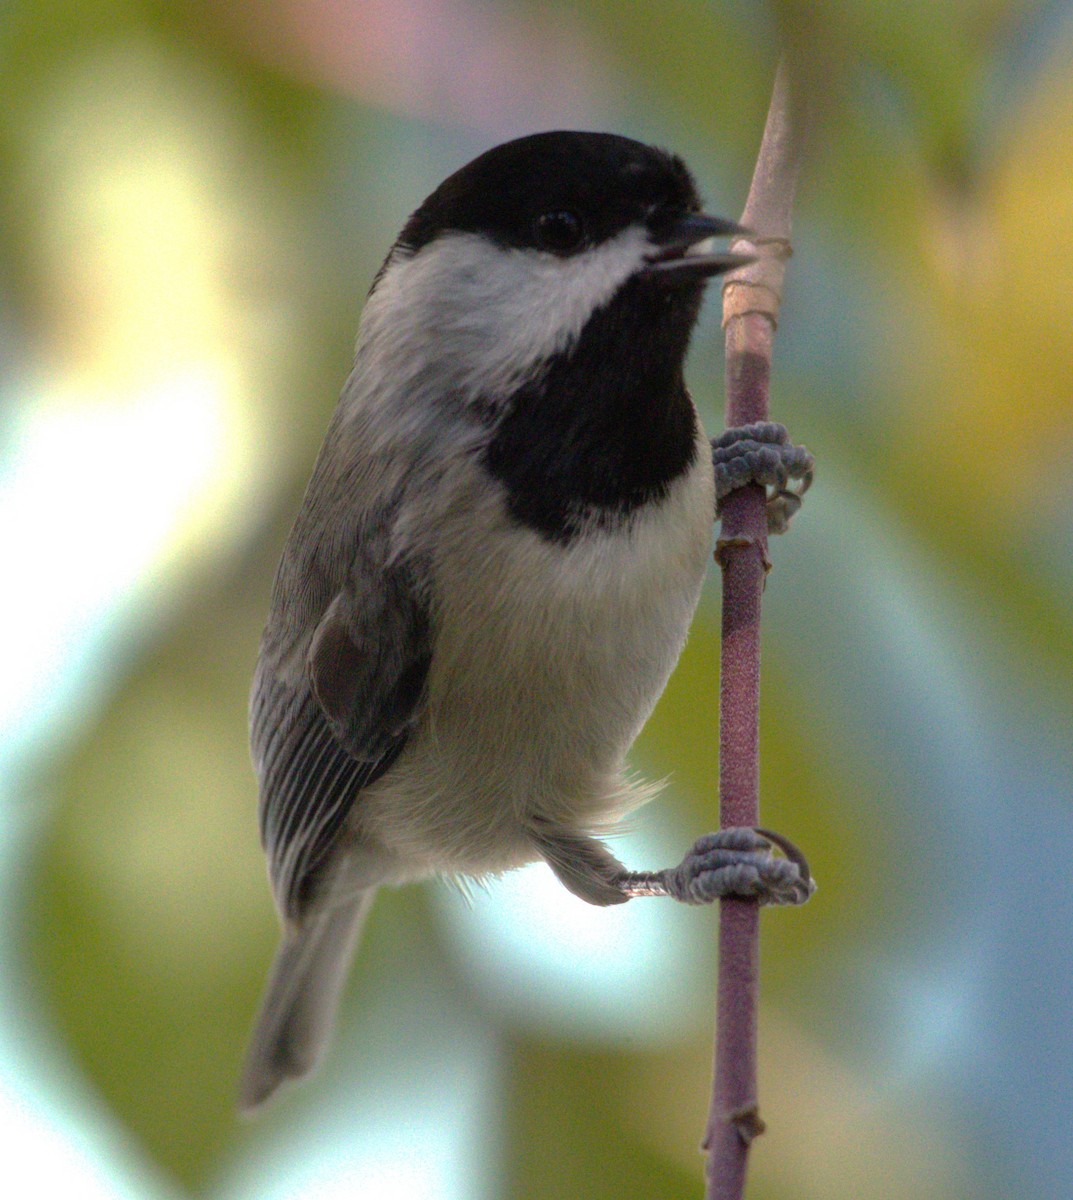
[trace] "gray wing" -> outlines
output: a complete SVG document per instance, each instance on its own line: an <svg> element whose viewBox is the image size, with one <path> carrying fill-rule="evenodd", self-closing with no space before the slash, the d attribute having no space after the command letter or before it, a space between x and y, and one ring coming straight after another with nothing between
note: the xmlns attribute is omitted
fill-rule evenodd
<svg viewBox="0 0 1073 1200"><path fill-rule="evenodd" d="M401 566L383 566L367 558L353 565L348 582L334 597L309 640L302 680L292 684L276 666L278 656L262 649L251 699L251 748L260 783L261 832L278 906L285 917L298 918L316 894L316 884L360 791L382 776L397 759L420 712L431 652L428 611L411 572Z"/></svg>

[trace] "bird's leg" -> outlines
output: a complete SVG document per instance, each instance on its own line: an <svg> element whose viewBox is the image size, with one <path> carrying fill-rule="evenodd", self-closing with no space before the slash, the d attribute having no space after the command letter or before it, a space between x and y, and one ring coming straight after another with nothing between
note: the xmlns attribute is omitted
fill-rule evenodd
<svg viewBox="0 0 1073 1200"><path fill-rule="evenodd" d="M681 902L693 904L709 903L726 896L756 897L763 904L803 904L815 890L806 859L792 843L771 831L747 828L729 828L701 837L678 866L654 872L629 872L599 841L581 834L545 826L534 833L534 840L559 879L570 891L593 904L612 905L640 896L669 896ZM772 853L778 847L785 857Z"/></svg>
<svg viewBox="0 0 1073 1200"><path fill-rule="evenodd" d="M723 502L732 491L750 484L762 485L768 491L767 508L768 531L772 534L783 533L801 505L804 494L813 481L814 459L805 447L790 444L786 427L774 422L757 422L752 424L729 429L711 441L716 487L717 514L721 512Z"/></svg>
<svg viewBox="0 0 1073 1200"><path fill-rule="evenodd" d="M532 831L533 841L562 884L571 892L590 903L605 906L623 903L631 898L631 894L620 886L618 881L627 873L624 867L601 842L592 837L540 822Z"/></svg>

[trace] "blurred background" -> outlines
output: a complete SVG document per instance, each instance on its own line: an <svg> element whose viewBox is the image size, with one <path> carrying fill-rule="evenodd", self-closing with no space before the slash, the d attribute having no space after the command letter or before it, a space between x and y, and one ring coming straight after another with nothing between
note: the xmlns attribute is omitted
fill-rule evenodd
<svg viewBox="0 0 1073 1200"><path fill-rule="evenodd" d="M277 557L348 364L361 304L374 272L409 211L449 172L496 141L546 127L604 128L673 147L690 161L714 212L741 212L782 36L802 38L823 66L824 106L800 190L793 263L776 351L774 411L818 456L818 481L790 536L775 543L765 606L764 820L806 847L822 889L806 909L765 915L761 1099L770 1132L755 1146L750 1197L807 1200L1073 1197L1073 470L1073 11L1067 0L841 0L769 6L736 0L510 0L8 0L0 14L0 1154L8 1194L149 1200L373 1197L466 1200L699 1196L711 1054L715 913L644 901L611 911L587 908L536 866L463 898L441 883L380 895L325 1069L252 1124L234 1117L236 1073L277 932L258 841L244 720L248 684ZM615 846L630 866L670 865L715 820L718 585L713 577L682 663L635 753L636 768L670 783ZM721 426L720 305L713 293L695 342L689 379L711 429Z"/></svg>

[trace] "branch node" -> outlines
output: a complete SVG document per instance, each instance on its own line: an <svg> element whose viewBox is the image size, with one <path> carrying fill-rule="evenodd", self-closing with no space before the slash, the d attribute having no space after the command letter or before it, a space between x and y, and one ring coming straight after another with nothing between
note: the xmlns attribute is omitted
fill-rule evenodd
<svg viewBox="0 0 1073 1200"><path fill-rule="evenodd" d="M793 247L789 238L775 235L755 235L744 240L740 239L734 243L735 246L744 245L746 252L750 247L758 249L762 248L766 252L761 257L776 259L781 265L793 255Z"/></svg>
<svg viewBox="0 0 1073 1200"><path fill-rule="evenodd" d="M725 280L722 289L724 330L732 318L757 313L768 317L776 329L784 282L786 263L794 252L788 236L758 234L747 238L735 240L732 245L736 252L754 255L754 261L730 274Z"/></svg>
<svg viewBox="0 0 1073 1200"><path fill-rule="evenodd" d="M744 535L732 535L728 536L719 536L716 541L716 548L714 554L715 560L722 569L726 569L731 552L736 549L741 549L756 546L760 556L765 576L772 570L772 564L767 553L766 544L755 538Z"/></svg>
<svg viewBox="0 0 1073 1200"><path fill-rule="evenodd" d="M723 286L723 312L722 326L725 330L732 319L754 313L769 317L773 327L777 328L781 296L781 282L779 288L763 283L739 279L731 279Z"/></svg>
<svg viewBox="0 0 1073 1200"><path fill-rule="evenodd" d="M745 1145L749 1145L766 1130L766 1126L759 1114L757 1103L753 1103L728 1113L728 1122L732 1124Z"/></svg>

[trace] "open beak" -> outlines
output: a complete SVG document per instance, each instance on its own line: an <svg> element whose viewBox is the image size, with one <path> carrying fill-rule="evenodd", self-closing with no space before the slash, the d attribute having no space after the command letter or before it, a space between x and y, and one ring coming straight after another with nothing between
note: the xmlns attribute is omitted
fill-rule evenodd
<svg viewBox="0 0 1073 1200"><path fill-rule="evenodd" d="M701 213L685 215L653 235L655 247L642 274L650 277L660 277L669 281L691 281L711 277L754 262L756 256L725 251L716 253L709 245L715 237L750 236L751 231L733 221Z"/></svg>

